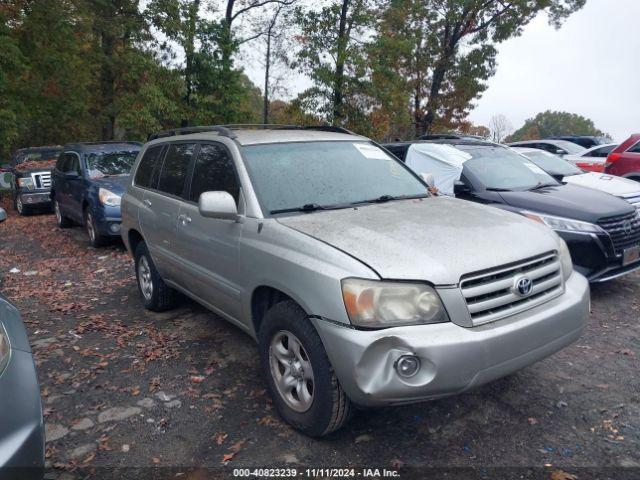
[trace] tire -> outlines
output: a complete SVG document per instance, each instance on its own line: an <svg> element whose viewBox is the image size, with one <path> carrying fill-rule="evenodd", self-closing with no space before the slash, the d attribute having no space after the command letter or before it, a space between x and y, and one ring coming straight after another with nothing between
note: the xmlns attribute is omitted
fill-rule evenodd
<svg viewBox="0 0 640 480"><path fill-rule="evenodd" d="M68 228L72 226L72 223L70 219L62 214L58 203L55 198L52 205L54 214L55 214L57 226L60 228Z"/></svg>
<svg viewBox="0 0 640 480"><path fill-rule="evenodd" d="M84 220L85 218L85 228L87 232L91 246L98 248L99 247L103 246L108 242L108 238L100 234L96 223L91 212L87 209L85 209Z"/></svg>
<svg viewBox="0 0 640 480"><path fill-rule="evenodd" d="M259 344L261 361L273 401L281 417L296 429L311 437L320 437L331 433L341 428L350 416L352 409L351 402L340 385L318 334L302 309L294 301L283 301L272 306L265 315L259 332ZM285 350L293 354L288 369L282 361ZM295 354L295 341L300 343L299 356L303 361L297 362ZM311 392L311 401L305 398ZM284 386L278 388L276 382ZM283 394L281 389L290 392ZM309 364L311 368L311 376L308 369ZM292 382L297 382L295 387Z"/></svg>
<svg viewBox="0 0 640 480"><path fill-rule="evenodd" d="M22 201L20 197L20 195L17 195L14 200L14 206L17 213L21 216L25 216L29 215L30 211L30 208L22 203Z"/></svg>
<svg viewBox="0 0 640 480"><path fill-rule="evenodd" d="M176 291L167 285L165 283L159 274L152 260L145 242L140 242L137 246L134 254L135 264L136 281L141 298L146 309L157 312L165 311L174 307L177 303L178 295Z"/></svg>

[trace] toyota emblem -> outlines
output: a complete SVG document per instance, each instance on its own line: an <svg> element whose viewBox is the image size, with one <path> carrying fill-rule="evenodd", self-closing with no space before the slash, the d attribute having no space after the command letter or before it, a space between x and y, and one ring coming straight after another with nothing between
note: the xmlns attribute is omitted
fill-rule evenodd
<svg viewBox="0 0 640 480"><path fill-rule="evenodd" d="M633 231L632 225L631 221L628 220L623 223L623 229L625 234L630 235Z"/></svg>
<svg viewBox="0 0 640 480"><path fill-rule="evenodd" d="M515 282L515 287L514 289L517 294L524 297L530 295L532 291L533 287L533 282L530 278L526 277L519 277Z"/></svg>

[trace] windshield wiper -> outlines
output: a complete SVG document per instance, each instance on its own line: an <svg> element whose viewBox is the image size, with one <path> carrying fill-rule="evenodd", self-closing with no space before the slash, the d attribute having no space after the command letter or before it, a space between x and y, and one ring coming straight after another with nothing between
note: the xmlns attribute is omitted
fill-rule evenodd
<svg viewBox="0 0 640 480"><path fill-rule="evenodd" d="M347 208L347 205L320 205L316 203L309 203L301 206L283 209L279 209L270 211L270 214L274 214L296 212L306 212L308 213L320 210L326 210L343 208Z"/></svg>
<svg viewBox="0 0 640 480"><path fill-rule="evenodd" d="M510 189L495 187L488 187L490 188L485 188L486 191L495 192L508 192L512 191Z"/></svg>
<svg viewBox="0 0 640 480"><path fill-rule="evenodd" d="M529 191L532 191L556 185L557 184L542 183L538 183L537 185L529 189Z"/></svg>
<svg viewBox="0 0 640 480"><path fill-rule="evenodd" d="M373 199L363 200L361 201L351 202L350 205L354 205L370 203L383 203L394 200L415 199L423 198L427 198L430 196L427 194L422 194L406 195L394 196L386 194L380 196Z"/></svg>

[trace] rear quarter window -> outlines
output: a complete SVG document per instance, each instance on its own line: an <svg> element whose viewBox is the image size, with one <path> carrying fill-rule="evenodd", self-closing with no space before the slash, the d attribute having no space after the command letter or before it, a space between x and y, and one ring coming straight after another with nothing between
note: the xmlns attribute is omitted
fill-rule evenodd
<svg viewBox="0 0 640 480"><path fill-rule="evenodd" d="M177 144L171 144L168 148L161 170L158 183L158 190L165 193L183 198L185 192L187 175L190 164L198 145L194 143L179 143Z"/></svg>

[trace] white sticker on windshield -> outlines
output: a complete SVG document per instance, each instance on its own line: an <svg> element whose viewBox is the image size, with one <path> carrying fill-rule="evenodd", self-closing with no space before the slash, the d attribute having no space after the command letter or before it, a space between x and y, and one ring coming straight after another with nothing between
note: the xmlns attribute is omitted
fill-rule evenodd
<svg viewBox="0 0 640 480"><path fill-rule="evenodd" d="M373 145L360 143L353 143L354 147L359 150L360 153L367 158L373 159L390 160L392 158L381 149Z"/></svg>
<svg viewBox="0 0 640 480"><path fill-rule="evenodd" d="M530 170L537 174L540 174L545 175L546 173L545 171L536 165L532 163L528 162L524 162L524 165L528 167Z"/></svg>

